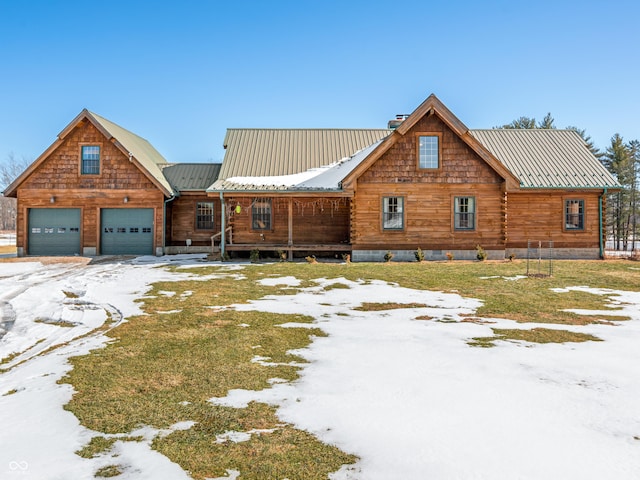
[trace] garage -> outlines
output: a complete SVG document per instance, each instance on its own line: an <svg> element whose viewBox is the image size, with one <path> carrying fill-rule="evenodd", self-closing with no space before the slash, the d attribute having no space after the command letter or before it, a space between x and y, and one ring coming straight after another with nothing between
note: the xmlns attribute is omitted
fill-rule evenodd
<svg viewBox="0 0 640 480"><path fill-rule="evenodd" d="M61 255L79 255L81 247L80 230L81 214L79 208L30 208L28 214L28 249L30 255L56 256Z"/></svg>
<svg viewBox="0 0 640 480"><path fill-rule="evenodd" d="M154 227L154 209L119 208L101 209L101 254L106 255L147 255L153 253Z"/></svg>

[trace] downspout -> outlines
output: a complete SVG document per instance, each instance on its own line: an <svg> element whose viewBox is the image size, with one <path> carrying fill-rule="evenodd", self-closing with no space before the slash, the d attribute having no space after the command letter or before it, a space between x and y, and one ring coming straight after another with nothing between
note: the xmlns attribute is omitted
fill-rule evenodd
<svg viewBox="0 0 640 480"><path fill-rule="evenodd" d="M603 229L603 198L607 193L607 187L604 187L603 192L599 197L599 235L600 257L601 259L605 259L604 258L605 247L603 238L604 234Z"/></svg>
<svg viewBox="0 0 640 480"><path fill-rule="evenodd" d="M171 201L175 200L176 196L172 192L171 197L170 197L164 201L163 208L163 217L162 240L162 250L163 256L166 252L166 228L167 220L166 216L167 208L167 203Z"/></svg>
<svg viewBox="0 0 640 480"><path fill-rule="evenodd" d="M225 250L226 238L225 232L226 226L225 204L223 192L221 190L219 193L221 204L221 240L220 249L221 261L224 261L225 256L226 252Z"/></svg>

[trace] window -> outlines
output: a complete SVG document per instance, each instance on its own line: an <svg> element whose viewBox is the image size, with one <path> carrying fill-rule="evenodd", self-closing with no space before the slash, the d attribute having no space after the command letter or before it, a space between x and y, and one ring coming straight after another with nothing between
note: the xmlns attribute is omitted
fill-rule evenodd
<svg viewBox="0 0 640 480"><path fill-rule="evenodd" d="M98 175L100 172L100 146L85 146L87 145L81 147L81 174L86 175Z"/></svg>
<svg viewBox="0 0 640 480"><path fill-rule="evenodd" d="M384 230L402 230L404 227L404 218L403 211L404 197L383 197L383 215L382 224Z"/></svg>
<svg viewBox="0 0 640 480"><path fill-rule="evenodd" d="M454 197L454 230L475 230L475 197Z"/></svg>
<svg viewBox="0 0 640 480"><path fill-rule="evenodd" d="M584 200L565 200L565 228L568 230L584 230Z"/></svg>
<svg viewBox="0 0 640 480"><path fill-rule="evenodd" d="M271 230L271 217L272 211L271 207L272 203L270 198L264 199L259 199L255 198L252 207L252 229L257 230Z"/></svg>
<svg viewBox="0 0 640 480"><path fill-rule="evenodd" d="M196 206L196 229L201 230L212 230L214 227L214 202L199 202Z"/></svg>
<svg viewBox="0 0 640 480"><path fill-rule="evenodd" d="M435 169L439 168L439 137L434 135L429 136L418 136L419 169Z"/></svg>

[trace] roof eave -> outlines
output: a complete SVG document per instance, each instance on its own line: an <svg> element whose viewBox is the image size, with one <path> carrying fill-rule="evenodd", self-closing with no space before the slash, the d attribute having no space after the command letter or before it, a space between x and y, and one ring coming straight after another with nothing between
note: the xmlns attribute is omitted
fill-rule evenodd
<svg viewBox="0 0 640 480"><path fill-rule="evenodd" d="M341 197L352 197L354 193L338 189L280 189L276 190L262 189L207 189L206 191L209 196L212 196L221 194L224 196L243 195L262 196L314 196L325 195Z"/></svg>

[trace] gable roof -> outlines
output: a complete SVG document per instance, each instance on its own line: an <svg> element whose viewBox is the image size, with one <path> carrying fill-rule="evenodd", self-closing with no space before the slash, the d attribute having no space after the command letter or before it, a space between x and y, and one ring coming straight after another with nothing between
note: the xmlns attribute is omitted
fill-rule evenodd
<svg viewBox="0 0 640 480"><path fill-rule="evenodd" d="M435 114L464 142L474 151L499 175L504 179L508 189L517 189L519 184L517 177L484 146L474 137L469 133L469 129L432 93L428 98L407 117L393 132L366 159L344 178L343 183L346 188L350 188L355 180L396 143L421 119L425 116Z"/></svg>
<svg viewBox="0 0 640 480"><path fill-rule="evenodd" d="M161 171L173 189L179 191L204 191L217 180L221 165L220 163L179 163L165 166Z"/></svg>
<svg viewBox="0 0 640 480"><path fill-rule="evenodd" d="M55 149L59 147L64 140L82 121L87 120L91 123L110 141L140 169L166 196L172 196L174 192L161 171L161 166L168 164L163 156L145 139L84 108L67 126L58 136L57 140L46 150L17 178L5 189L5 196L15 196L17 188Z"/></svg>
<svg viewBox="0 0 640 480"><path fill-rule="evenodd" d="M522 188L620 188L620 184L593 155L580 135L572 130L540 129L492 129L490 130L470 130L471 135L478 140L513 173L518 177Z"/></svg>
<svg viewBox="0 0 640 480"><path fill-rule="evenodd" d="M219 178L224 179L235 177L257 177L289 175L328 165L345 158L389 135L391 131L387 129L228 129L223 143L226 150Z"/></svg>

